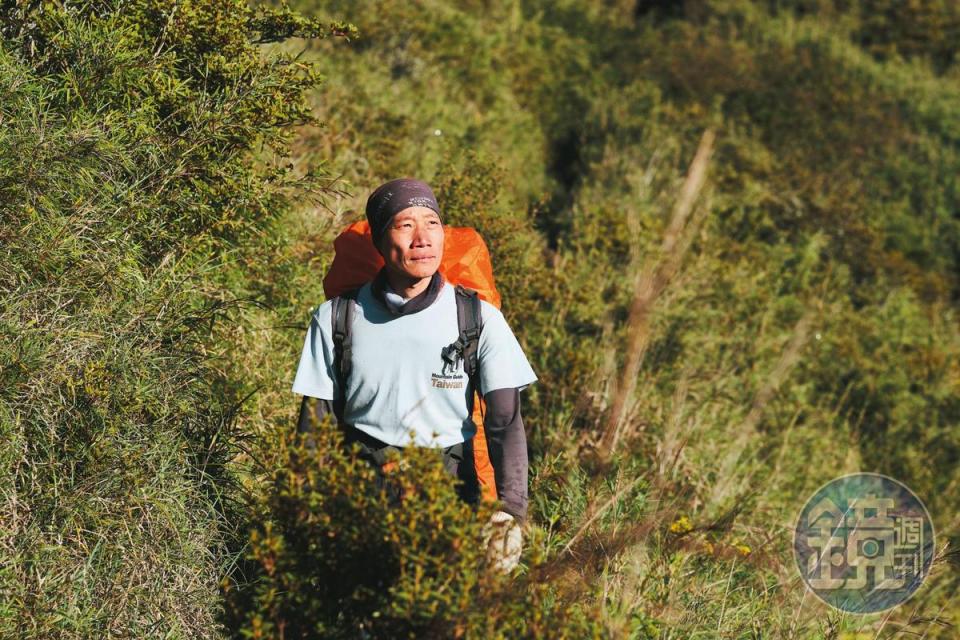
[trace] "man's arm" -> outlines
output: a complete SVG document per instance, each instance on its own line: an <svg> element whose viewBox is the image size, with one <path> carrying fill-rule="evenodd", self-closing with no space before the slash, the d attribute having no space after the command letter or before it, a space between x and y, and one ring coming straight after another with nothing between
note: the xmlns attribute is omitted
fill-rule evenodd
<svg viewBox="0 0 960 640"><path fill-rule="evenodd" d="M504 510L521 522L525 520L528 502L528 459L526 439L520 409L520 391L515 388L493 390L485 394L486 412L484 420L484 428L490 460L494 470L497 495L504 504Z"/></svg>

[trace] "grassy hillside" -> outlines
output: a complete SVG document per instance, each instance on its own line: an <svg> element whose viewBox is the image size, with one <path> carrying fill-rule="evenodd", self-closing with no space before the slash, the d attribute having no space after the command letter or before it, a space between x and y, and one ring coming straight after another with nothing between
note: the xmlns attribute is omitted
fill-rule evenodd
<svg viewBox="0 0 960 640"><path fill-rule="evenodd" d="M0 231L4 246L1 416L0 636L245 637L443 637L822 638L951 637L960 618L955 554L943 553L930 580L910 602L889 615L843 616L806 595L791 556L793 523L809 494L832 477L858 470L884 472L905 482L927 503L943 549L958 541L960 427L960 69L956 56L960 15L952 3L705 0L682 2L290 2L295 11L258 14L237 3L155 1L119 13L110 1L40 10L40 3L4 4L0 140ZM522 571L511 581L475 574L480 521L464 513L428 459L415 461L427 498L395 519L363 485L364 469L338 453L335 431L323 430L318 451L304 451L291 438L298 399L289 391L310 310L323 300L321 281L339 228L360 217L370 189L402 174L433 183L450 224L477 226L491 247L505 311L541 380L523 396L531 459L531 514ZM345 32L340 20L357 26L356 39L290 38Z"/></svg>
<svg viewBox="0 0 960 640"><path fill-rule="evenodd" d="M790 555L793 522L806 497L822 483L844 472L872 469L904 480L926 500L943 540L956 535L957 443L957 93L956 74L918 48L865 47L867 31L898 28L894 14L883 24L868 6L809 11L809 7L739 2L688 3L686 11L666 12L610 3L297 3L298 10L354 22L362 36L348 47L303 44L328 81L313 103L326 128L304 133L296 147L300 163L327 162L345 193L322 208L296 211L284 232L289 251L287 294L270 289L290 331L285 338L291 364L301 344L305 310L323 299L319 280L331 258L330 241L342 224L360 217L368 189L395 175L418 175L435 183L454 223L478 226L492 244L507 317L518 331L542 380L524 400L534 473L532 545L541 556L535 572L563 599L598 611L607 633L660 637L739 637L755 628L773 637L890 633L903 626L933 635L950 632L930 619L956 609L953 571L944 563L921 595L889 619L840 617L805 597ZM634 276L675 273L648 309L648 320L634 332L643 355L612 459L602 455L609 415L626 359ZM675 249L664 256L660 249L694 151L707 128L717 132L707 180ZM288 429L295 403L270 366L249 429ZM277 343L253 335L248 343L258 362L275 362Z"/></svg>
<svg viewBox="0 0 960 640"><path fill-rule="evenodd" d="M242 402L234 376L221 375L209 329L245 303L215 283L220 263L230 260L232 248L254 236L284 207L286 190L323 187L315 180L301 180L277 162L254 161L264 147L282 155L289 140L288 122L309 119L303 92L316 81L309 71L277 56L263 58L252 40L331 32L328 26L231 2L159 3L115 3L4 2L0 14L0 292L0 638L221 637L219 583L234 561L230 546L243 529L238 484L227 464L237 453L236 415Z"/></svg>

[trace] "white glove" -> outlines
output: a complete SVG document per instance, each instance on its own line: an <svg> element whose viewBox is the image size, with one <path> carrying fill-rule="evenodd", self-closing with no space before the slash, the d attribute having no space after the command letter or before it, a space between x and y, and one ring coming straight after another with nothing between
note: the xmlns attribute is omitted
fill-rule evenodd
<svg viewBox="0 0 960 640"><path fill-rule="evenodd" d="M522 535L521 528L512 515L503 511L493 513L488 523L484 526L483 533L484 543L487 549L486 556L487 567L502 573L507 573L514 569L519 562L522 549Z"/></svg>

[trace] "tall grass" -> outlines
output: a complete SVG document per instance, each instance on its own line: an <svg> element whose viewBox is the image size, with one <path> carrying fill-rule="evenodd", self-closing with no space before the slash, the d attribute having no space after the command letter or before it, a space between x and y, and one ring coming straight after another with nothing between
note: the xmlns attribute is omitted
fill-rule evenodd
<svg viewBox="0 0 960 640"><path fill-rule="evenodd" d="M0 636L21 638L160 637L203 638L221 636L219 583L233 561L231 547L241 524L235 475L226 465L237 454L236 414L244 398L217 368L208 333L242 302L217 284L217 272L233 245L257 232L294 189L323 187L316 179L293 176L272 160L257 162L253 155L261 145L282 154L289 122L310 119L302 104L304 90L316 82L308 67L280 57L262 57L252 41L328 32L328 27L285 12L254 11L240 3L200 2L184 7L157 2L47 3L22 2L5 8L0 18L0 235L2 239L0 331L0 431L3 435L0 492Z"/></svg>

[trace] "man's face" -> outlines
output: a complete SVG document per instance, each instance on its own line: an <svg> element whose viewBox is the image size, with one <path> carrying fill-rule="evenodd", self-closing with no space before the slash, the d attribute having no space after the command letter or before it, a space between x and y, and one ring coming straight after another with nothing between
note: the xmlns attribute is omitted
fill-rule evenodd
<svg viewBox="0 0 960 640"><path fill-rule="evenodd" d="M415 280L431 277L439 268L444 248L444 231L442 223L437 213L428 207L414 206L401 211L394 216L380 242L380 250L384 258L388 269L399 275Z"/></svg>

